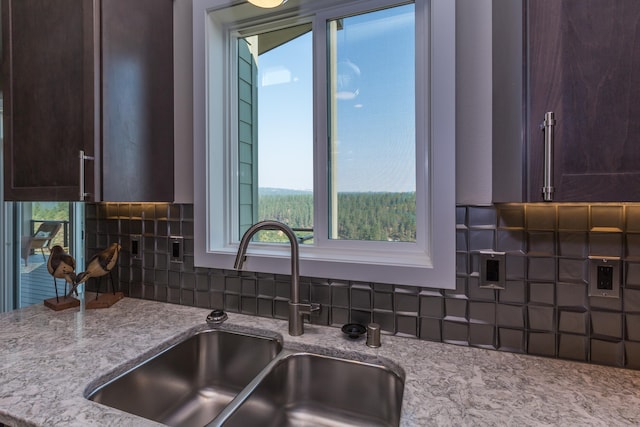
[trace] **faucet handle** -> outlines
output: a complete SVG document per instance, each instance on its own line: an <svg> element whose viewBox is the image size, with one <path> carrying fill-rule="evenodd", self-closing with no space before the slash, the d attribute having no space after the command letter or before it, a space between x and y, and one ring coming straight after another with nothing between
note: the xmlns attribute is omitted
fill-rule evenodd
<svg viewBox="0 0 640 427"><path fill-rule="evenodd" d="M291 306L297 306L298 310L297 310L299 314L310 314L314 312L317 312L321 310L321 305L318 303L293 303L289 302L290 307Z"/></svg>

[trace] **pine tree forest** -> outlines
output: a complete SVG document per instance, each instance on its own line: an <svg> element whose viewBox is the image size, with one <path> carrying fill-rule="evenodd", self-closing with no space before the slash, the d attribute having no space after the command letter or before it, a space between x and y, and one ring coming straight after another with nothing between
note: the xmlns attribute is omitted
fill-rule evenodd
<svg viewBox="0 0 640 427"><path fill-rule="evenodd" d="M415 192L409 193L339 193L338 198L338 239L349 240L388 241L415 242L416 238ZM309 193L302 194L261 194L259 198L259 219L273 219L284 223L295 229L313 230L313 196ZM283 241L282 237L278 238L277 234L262 233L261 241ZM305 243L312 243L310 238L312 231L297 231L297 235L301 237L306 236Z"/></svg>

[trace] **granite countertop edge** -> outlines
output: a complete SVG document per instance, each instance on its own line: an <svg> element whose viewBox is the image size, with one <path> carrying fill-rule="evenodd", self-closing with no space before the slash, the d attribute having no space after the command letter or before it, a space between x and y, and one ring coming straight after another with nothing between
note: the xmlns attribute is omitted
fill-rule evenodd
<svg viewBox="0 0 640 427"><path fill-rule="evenodd" d="M306 324L304 336L289 337L287 321L230 313L224 328L268 333L283 338L285 348L320 350L326 354L357 354L364 359L377 358L400 366L406 375L401 422L401 426L444 425L640 425L640 371L610 367L384 335L381 348L373 349L366 346L364 337L354 340L347 338L339 328ZM0 328L3 345L0 350L0 422L10 426L156 426L160 424L87 400L85 396L90 388L128 369L153 354L200 330L208 328L205 319L210 310L125 297L109 309L89 310L72 309L56 312L39 305L0 314Z"/></svg>

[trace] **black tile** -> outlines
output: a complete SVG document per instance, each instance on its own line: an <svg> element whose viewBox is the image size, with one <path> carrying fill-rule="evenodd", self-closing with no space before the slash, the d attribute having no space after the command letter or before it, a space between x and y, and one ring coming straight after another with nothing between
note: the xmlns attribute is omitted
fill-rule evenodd
<svg viewBox="0 0 640 427"><path fill-rule="evenodd" d="M556 259L552 257L527 257L528 265L528 279L531 281L556 281Z"/></svg>
<svg viewBox="0 0 640 427"><path fill-rule="evenodd" d="M462 299L445 298L445 320L467 321L467 300Z"/></svg>
<svg viewBox="0 0 640 427"><path fill-rule="evenodd" d="M588 312L577 312L561 310L559 313L558 326L558 330L561 332L566 332L584 335L588 334Z"/></svg>
<svg viewBox="0 0 640 427"><path fill-rule="evenodd" d="M526 226L529 230L552 231L556 229L556 207L552 205L526 205L525 208Z"/></svg>
<svg viewBox="0 0 640 427"><path fill-rule="evenodd" d="M496 321L496 304L488 302L479 302L469 301L469 321L472 323L482 323L486 324L495 325Z"/></svg>
<svg viewBox="0 0 640 427"><path fill-rule="evenodd" d="M403 315L396 315L396 322L397 334L407 336L414 337L418 337L418 318L413 316Z"/></svg>
<svg viewBox="0 0 640 427"><path fill-rule="evenodd" d="M625 241L626 245L625 246L625 255L627 258L640 259L640 234L633 233L627 233Z"/></svg>
<svg viewBox="0 0 640 427"><path fill-rule="evenodd" d="M167 288L167 302L174 304L180 304L180 289L178 288Z"/></svg>
<svg viewBox="0 0 640 427"><path fill-rule="evenodd" d="M622 233L607 233L591 232L589 235L589 256L598 256L621 257L623 253L623 246Z"/></svg>
<svg viewBox="0 0 640 427"><path fill-rule="evenodd" d="M564 259L562 258L558 260L558 280L562 282L573 283L588 283L588 262L584 259Z"/></svg>
<svg viewBox="0 0 640 427"><path fill-rule="evenodd" d="M528 241L527 251L529 255L552 256L556 255L555 240L556 242L555 233L552 231L530 231L527 233Z"/></svg>
<svg viewBox="0 0 640 427"><path fill-rule="evenodd" d="M377 310L373 312L373 322L374 322L380 325L382 331L385 331L391 333L396 333L395 318L393 311L383 311Z"/></svg>
<svg viewBox="0 0 640 427"><path fill-rule="evenodd" d="M331 285L332 299L332 306L347 308L349 307L349 288L346 286Z"/></svg>
<svg viewBox="0 0 640 427"><path fill-rule="evenodd" d="M288 301L289 300L281 299L274 299L274 317L280 319L288 319L289 308Z"/></svg>
<svg viewBox="0 0 640 427"><path fill-rule="evenodd" d="M589 206L585 205L581 205L577 206L558 206L558 230L566 230L587 231L589 228Z"/></svg>
<svg viewBox="0 0 640 427"><path fill-rule="evenodd" d="M194 302L195 306L202 308L210 308L210 304L209 293L208 291L195 291L195 300Z"/></svg>
<svg viewBox="0 0 640 427"><path fill-rule="evenodd" d="M464 252L468 251L467 234L467 230L465 229L457 229L456 232L456 251L460 251Z"/></svg>
<svg viewBox="0 0 640 427"><path fill-rule="evenodd" d="M269 318L273 317L273 299L269 298L260 298L260 296L257 300L257 315L264 317L269 317Z"/></svg>
<svg viewBox="0 0 640 427"><path fill-rule="evenodd" d="M634 341L640 342L640 315L636 314L625 314L626 335L626 339Z"/></svg>
<svg viewBox="0 0 640 427"><path fill-rule="evenodd" d="M564 257L585 258L588 254L588 234L585 232L559 232L558 237L558 247L559 255Z"/></svg>
<svg viewBox="0 0 640 427"><path fill-rule="evenodd" d="M442 340L449 343L461 345L468 345L468 324L464 323L449 321L445 319L442 323Z"/></svg>
<svg viewBox="0 0 640 427"><path fill-rule="evenodd" d="M258 281L258 295L265 297L271 297L271 298L275 296L275 283L272 279L260 278Z"/></svg>
<svg viewBox="0 0 640 427"><path fill-rule="evenodd" d="M596 311L591 311L591 326L592 336L596 336L603 337L607 339L622 339L622 315L619 313L604 312Z"/></svg>
<svg viewBox="0 0 640 427"><path fill-rule="evenodd" d="M549 333L529 332L528 337L527 349L527 353L537 355L550 357L554 357L556 354L555 344L556 340L555 334Z"/></svg>
<svg viewBox="0 0 640 427"><path fill-rule="evenodd" d="M469 227L496 227L497 223L497 213L495 207L478 207L474 206L472 207L468 207L468 223Z"/></svg>
<svg viewBox="0 0 640 427"><path fill-rule="evenodd" d="M334 326L341 326L349 323L349 310L346 308L335 307L331 307L331 324Z"/></svg>
<svg viewBox="0 0 640 427"><path fill-rule="evenodd" d="M466 226L467 222L467 210L465 206L458 206L460 207L456 207L456 225L461 225Z"/></svg>
<svg viewBox="0 0 640 427"><path fill-rule="evenodd" d="M497 304L496 311L496 317L498 326L517 329L520 328L524 328L524 323L525 307L518 305Z"/></svg>
<svg viewBox="0 0 640 427"><path fill-rule="evenodd" d="M479 347L492 349L496 349L496 329L494 325L484 324L469 324L469 345Z"/></svg>
<svg viewBox="0 0 640 427"><path fill-rule="evenodd" d="M632 262L625 262L624 265L625 266L624 283L625 288L634 289L640 289L640 263Z"/></svg>
<svg viewBox="0 0 640 427"><path fill-rule="evenodd" d="M524 281L507 281L505 285L505 289L497 291L498 295L499 302L503 303L524 304L526 301L526 287Z"/></svg>
<svg viewBox="0 0 640 427"><path fill-rule="evenodd" d="M624 298L623 303L624 311L628 313L640 313L640 290L632 289L625 289L623 294Z"/></svg>
<svg viewBox="0 0 640 427"><path fill-rule="evenodd" d="M494 230L477 229L479 230L469 230L469 248L471 251L486 250L493 250L495 246L495 235Z"/></svg>
<svg viewBox="0 0 640 427"><path fill-rule="evenodd" d="M507 280L523 280L526 278L527 262L527 257L515 254L508 253L506 256L506 272L505 272Z"/></svg>
<svg viewBox="0 0 640 427"><path fill-rule="evenodd" d="M622 298L600 297L589 297L589 304L591 309L599 309L604 310L615 311L619 312L622 311Z"/></svg>
<svg viewBox="0 0 640 427"><path fill-rule="evenodd" d="M241 293L242 285L242 278L240 277L231 277L227 276L225 280L225 292L228 293L240 294Z"/></svg>
<svg viewBox="0 0 640 427"><path fill-rule="evenodd" d="M240 296L238 295L225 293L224 300L225 310L233 312L240 312Z"/></svg>
<svg viewBox="0 0 640 427"><path fill-rule="evenodd" d="M355 323L360 324L364 326L372 322L372 312L367 310L361 310L351 309L350 314L350 323Z"/></svg>
<svg viewBox="0 0 640 427"><path fill-rule="evenodd" d="M420 318L420 339L440 342L442 340L441 327L441 320L433 318Z"/></svg>
<svg viewBox="0 0 640 427"><path fill-rule="evenodd" d="M555 307L537 306L529 306L527 310L528 318L528 328L532 330L540 331L555 332Z"/></svg>
<svg viewBox="0 0 640 427"><path fill-rule="evenodd" d="M496 237L496 250L503 252L509 252L523 254L525 251L525 246L526 242L525 233L520 230L498 230Z"/></svg>
<svg viewBox="0 0 640 427"><path fill-rule="evenodd" d="M395 302L395 311L398 312L418 314L419 308L419 294L414 294L402 293L396 292L394 296Z"/></svg>
<svg viewBox="0 0 640 427"><path fill-rule="evenodd" d="M251 315L257 315L257 298L254 296L247 296L243 295L241 298L241 313Z"/></svg>
<svg viewBox="0 0 640 427"><path fill-rule="evenodd" d="M519 330L503 328L498 328L498 347L500 350L520 353L524 353L524 330Z"/></svg>
<svg viewBox="0 0 640 427"><path fill-rule="evenodd" d="M393 293L385 292L379 292L375 291L373 296L374 300L374 309L383 310L393 310L394 306Z"/></svg>
<svg viewBox="0 0 640 427"><path fill-rule="evenodd" d="M222 292L212 291L209 296L210 300L210 305L212 309L223 309L224 307L224 293Z"/></svg>
<svg viewBox="0 0 640 427"><path fill-rule="evenodd" d="M524 205L516 204L518 205L504 205L499 207L498 212L498 226L501 228L513 228L520 229L524 228L525 224L525 216Z"/></svg>
<svg viewBox="0 0 640 427"><path fill-rule="evenodd" d="M359 309L370 310L372 307L372 293L370 289L352 288L351 291L351 309Z"/></svg>
<svg viewBox="0 0 640 427"><path fill-rule="evenodd" d="M620 341L618 342L605 341L597 339L591 339L591 356L590 361L594 363L622 367L624 366L624 343Z"/></svg>
<svg viewBox="0 0 640 427"><path fill-rule="evenodd" d="M622 231L624 228L624 208L620 205L597 206L592 205L590 208L590 229L596 229L615 230Z"/></svg>
<svg viewBox="0 0 640 427"><path fill-rule="evenodd" d="M439 318L444 318L444 298L439 296L420 295L420 315L425 316Z"/></svg>
<svg viewBox="0 0 640 427"><path fill-rule="evenodd" d="M310 288L311 300L312 302L317 303L324 305L331 305L331 289L329 285L312 283Z"/></svg>
<svg viewBox="0 0 640 427"><path fill-rule="evenodd" d="M557 297L557 303L558 307L567 307L586 310L588 307L587 288L587 284L558 283L556 287Z"/></svg>
<svg viewBox="0 0 640 427"><path fill-rule="evenodd" d="M624 342L625 350L625 367L631 369L636 369L636 370L640 369L640 343L634 342Z"/></svg>

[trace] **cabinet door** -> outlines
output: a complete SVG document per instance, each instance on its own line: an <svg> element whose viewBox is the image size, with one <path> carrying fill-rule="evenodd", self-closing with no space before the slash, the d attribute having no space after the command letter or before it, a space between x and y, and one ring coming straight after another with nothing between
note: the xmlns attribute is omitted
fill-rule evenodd
<svg viewBox="0 0 640 427"><path fill-rule="evenodd" d="M173 62L173 0L103 0L101 8L102 60L102 200L109 201L173 201L174 186Z"/></svg>
<svg viewBox="0 0 640 427"><path fill-rule="evenodd" d="M93 43L94 31L93 23L94 2L85 0L2 0L4 138L5 200L78 200L80 189L79 151L84 150L92 156L95 142L94 80L95 54ZM87 187L92 188L93 164L87 163Z"/></svg>
<svg viewBox="0 0 640 427"><path fill-rule="evenodd" d="M541 200L544 136L539 127L547 111L554 111L556 120L555 133L554 173L555 201L640 201L640 0L529 0L527 5L528 27L528 117L529 201Z"/></svg>

